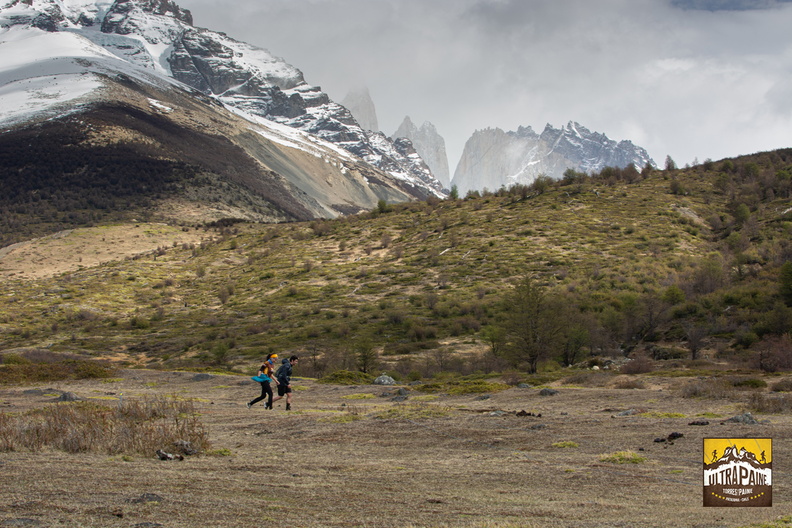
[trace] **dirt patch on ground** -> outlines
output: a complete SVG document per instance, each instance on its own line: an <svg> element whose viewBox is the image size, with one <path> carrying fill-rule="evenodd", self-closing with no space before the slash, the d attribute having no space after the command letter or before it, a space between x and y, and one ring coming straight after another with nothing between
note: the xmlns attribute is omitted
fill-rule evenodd
<svg viewBox="0 0 792 528"><path fill-rule="evenodd" d="M41 238L19 243L0 249L0 278L35 279L50 277L63 273L76 271L154 251L161 247L171 247L175 245L199 243L208 236L203 230L185 229L163 224L142 224L107 226L69 230Z"/></svg>
<svg viewBox="0 0 792 528"><path fill-rule="evenodd" d="M183 526L246 527L264 524L307 527L356 526L401 527L434 526L504 527L519 526L552 527L734 527L769 521L792 511L792 494L782 462L774 472L773 508L702 508L702 437L775 438L773 459L790 460L792 421L787 415L759 416L760 426L721 422L745 409L736 401L681 398L674 390L557 387L558 394L542 397L540 387L510 389L488 395L423 394L409 385L406 401L393 401L397 387L321 385L311 380L295 380L294 411L286 412L281 400L272 411L244 405L260 391L247 377L218 375L202 380L193 373L126 370L117 379L72 382L33 387L3 387L0 391L0 411L13 414L54 404L59 390L112 405L156 394L195 399L216 453L188 457L183 461L163 461L154 456L113 456L99 453L69 454L53 451L0 453L0 525L29 520L40 526L126 527L133 526ZM630 450L647 459L638 465L603 462L601 455ZM674 432L685 435L671 442L654 442ZM694 421L708 421L710 425L689 425Z"/></svg>

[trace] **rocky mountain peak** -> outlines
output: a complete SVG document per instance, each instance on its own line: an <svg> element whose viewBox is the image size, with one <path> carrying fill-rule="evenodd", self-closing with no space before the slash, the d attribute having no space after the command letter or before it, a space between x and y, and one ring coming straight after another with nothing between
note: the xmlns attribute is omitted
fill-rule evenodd
<svg viewBox="0 0 792 528"><path fill-rule="evenodd" d="M307 84L301 71L265 50L236 40L224 34L193 26L192 14L170 0L18 0L0 9L0 21L5 25L23 25L55 32L67 29L129 63L178 80L223 103L242 112L302 131L335 144L340 148L362 158L366 162L419 189L417 196L442 195L442 186L418 155L405 156L388 137L368 133L345 107L334 102L318 87ZM101 27L101 33L87 27Z"/></svg>
<svg viewBox="0 0 792 528"><path fill-rule="evenodd" d="M525 126L519 126L515 134L518 137L534 138L538 136L531 126L523 127ZM546 126L550 126L549 124Z"/></svg>
<svg viewBox="0 0 792 528"><path fill-rule="evenodd" d="M496 189L520 183L528 184L541 174L560 180L566 170L571 168L577 171L589 173L596 172L607 166L625 167L631 163L640 168L647 164L656 165L646 151L628 141L617 142L608 138L605 134L591 131L577 122L571 121L558 129L548 123L540 134L536 134L530 126L519 126L517 131L504 133L501 129L488 129L476 131L466 144L453 178L453 183L463 193L471 190Z"/></svg>
<svg viewBox="0 0 792 528"><path fill-rule="evenodd" d="M405 138L411 141L416 151L425 161L434 176L442 183L445 188L450 188L450 175L446 150L445 142L433 124L427 121L422 124L420 128L415 125L409 116L405 117L400 126L391 136L394 140L398 138Z"/></svg>
<svg viewBox="0 0 792 528"><path fill-rule="evenodd" d="M379 128L375 105L367 88L361 88L349 91L340 104L348 109L363 129L378 132Z"/></svg>
<svg viewBox="0 0 792 528"><path fill-rule="evenodd" d="M129 34L140 28L141 24L127 25L122 23L137 11L157 16L170 17L191 26L193 22L190 10L184 10L170 0L116 0L107 12L102 25L102 31L108 33Z"/></svg>

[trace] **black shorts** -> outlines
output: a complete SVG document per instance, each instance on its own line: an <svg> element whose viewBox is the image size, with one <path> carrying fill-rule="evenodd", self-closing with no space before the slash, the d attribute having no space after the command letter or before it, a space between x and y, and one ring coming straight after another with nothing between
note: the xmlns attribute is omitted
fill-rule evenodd
<svg viewBox="0 0 792 528"><path fill-rule="evenodd" d="M277 391L279 396L284 396L284 395L292 392L291 386L280 383L277 387Z"/></svg>

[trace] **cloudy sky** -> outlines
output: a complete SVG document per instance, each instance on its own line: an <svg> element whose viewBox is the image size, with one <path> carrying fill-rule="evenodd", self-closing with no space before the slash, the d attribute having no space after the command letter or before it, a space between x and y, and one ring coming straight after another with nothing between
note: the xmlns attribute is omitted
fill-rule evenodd
<svg viewBox="0 0 792 528"><path fill-rule="evenodd" d="M792 0L234 0L176 0L181 7L192 10L195 25L225 32L231 37L265 48L303 71L307 83L318 85L338 102L351 90L367 87L376 106L380 129L390 136L408 114L417 125L430 120L446 141L452 175L467 138L476 130L496 127L510 131L526 125L540 133L547 122L558 128L572 120L616 140L628 139L644 147L661 167L668 154L681 166L694 160L719 159L792 145Z"/></svg>

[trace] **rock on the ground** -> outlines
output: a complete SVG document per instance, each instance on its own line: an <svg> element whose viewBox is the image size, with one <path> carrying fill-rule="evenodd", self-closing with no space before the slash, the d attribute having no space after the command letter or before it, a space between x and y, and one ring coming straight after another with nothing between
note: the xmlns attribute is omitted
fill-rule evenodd
<svg viewBox="0 0 792 528"><path fill-rule="evenodd" d="M393 385L396 383L394 379L386 374L381 375L375 379L373 383L376 385Z"/></svg>

